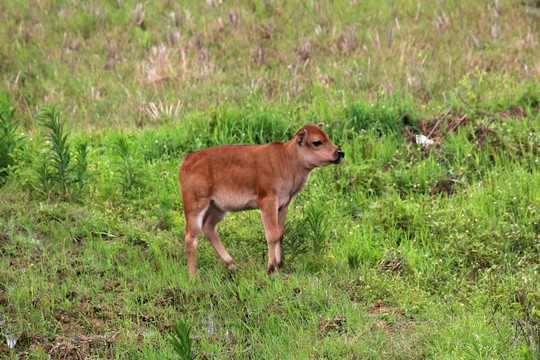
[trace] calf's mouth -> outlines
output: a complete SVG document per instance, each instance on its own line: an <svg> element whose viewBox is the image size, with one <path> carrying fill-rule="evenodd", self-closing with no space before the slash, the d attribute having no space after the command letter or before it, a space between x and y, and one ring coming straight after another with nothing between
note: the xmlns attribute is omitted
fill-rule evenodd
<svg viewBox="0 0 540 360"><path fill-rule="evenodd" d="M345 156L345 154L343 150L342 149L338 149L336 152L336 156L337 156L336 160L333 161L334 164L338 164L341 163Z"/></svg>

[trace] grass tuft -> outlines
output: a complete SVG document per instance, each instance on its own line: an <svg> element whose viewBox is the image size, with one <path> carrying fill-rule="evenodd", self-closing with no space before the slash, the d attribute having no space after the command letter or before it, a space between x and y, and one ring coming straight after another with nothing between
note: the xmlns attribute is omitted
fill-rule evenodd
<svg viewBox="0 0 540 360"><path fill-rule="evenodd" d="M9 100L5 94L0 94L0 184L4 183L11 167L16 164L13 153L18 144L24 139L18 134L19 122L15 117L16 107L12 107L10 98Z"/></svg>

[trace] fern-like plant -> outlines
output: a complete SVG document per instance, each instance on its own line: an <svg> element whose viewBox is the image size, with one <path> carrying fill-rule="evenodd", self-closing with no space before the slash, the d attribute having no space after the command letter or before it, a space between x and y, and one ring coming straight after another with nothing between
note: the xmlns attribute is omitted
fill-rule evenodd
<svg viewBox="0 0 540 360"><path fill-rule="evenodd" d="M295 222L295 220L291 220L285 224L285 232L283 240L283 244L284 252L293 260L299 256L308 252L308 232L306 228L305 221L301 220Z"/></svg>
<svg viewBox="0 0 540 360"><path fill-rule="evenodd" d="M315 204L310 204L306 210L306 214L305 223L308 230L311 241L312 249L314 254L319 254L326 248L328 236L328 230L325 221L325 213L323 207Z"/></svg>
<svg viewBox="0 0 540 360"><path fill-rule="evenodd" d="M55 182L54 178L55 178L49 167L47 160L46 159L40 161L36 169L39 181L38 186L39 191L44 194L47 198L50 197L54 187Z"/></svg>
<svg viewBox="0 0 540 360"><path fill-rule="evenodd" d="M123 134L118 134L113 141L113 150L119 159L115 164L119 178L119 182L124 193L126 193L139 184L139 178L140 166L133 160L132 153L131 144Z"/></svg>
<svg viewBox="0 0 540 360"><path fill-rule="evenodd" d="M38 116L39 124L49 130L45 137L48 143L46 162L48 167L52 170L53 182L60 186L63 197L66 197L68 185L73 181L72 174L72 170L70 146L67 140L68 135L64 130L64 125L60 120L60 112L53 108L45 108Z"/></svg>
<svg viewBox="0 0 540 360"><path fill-rule="evenodd" d="M169 230L174 226L175 215L172 211L173 207L172 200L168 193L163 193L158 195L158 204L154 208L154 213L158 220L156 225L158 229Z"/></svg>
<svg viewBox="0 0 540 360"><path fill-rule="evenodd" d="M190 337L192 326L185 320L182 317L179 322L174 325L174 333L169 335L169 341L172 345L176 354L178 355L181 360L193 360L197 358L197 356L194 356L192 352L192 340Z"/></svg>
<svg viewBox="0 0 540 360"><path fill-rule="evenodd" d="M149 348L144 349L143 355L145 360L174 360L178 359L183 360L194 360L198 358L198 356L193 354L192 348L194 343L190 337L192 328L191 324L183 318L181 318L178 323L173 326L174 333L168 333L169 342L173 347L174 353L177 355L174 359L160 354Z"/></svg>
<svg viewBox="0 0 540 360"><path fill-rule="evenodd" d="M73 153L68 140L68 134L64 129L64 124L60 119L61 112L53 107L44 109L38 116L39 124L46 129L46 133L44 137L46 141L43 156L37 167L37 173L39 181L39 190L48 196L59 191L65 199L68 195L68 191L76 184L80 194L87 181L86 175L88 166L88 160L89 148L87 140L82 140L75 144Z"/></svg>

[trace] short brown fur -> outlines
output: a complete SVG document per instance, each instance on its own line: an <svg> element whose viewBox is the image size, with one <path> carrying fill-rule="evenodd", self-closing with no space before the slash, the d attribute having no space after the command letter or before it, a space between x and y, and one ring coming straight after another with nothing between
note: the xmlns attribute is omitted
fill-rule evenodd
<svg viewBox="0 0 540 360"><path fill-rule="evenodd" d="M233 259L224 248L217 234L216 226L229 211L260 209L268 246L268 273L272 273L276 267L283 267L282 247L285 219L291 199L304 187L311 170L317 167L340 163L345 153L331 142L325 132L321 129L323 124L304 126L288 143L274 142L262 145L224 145L188 153L179 171L180 186L183 199L186 224L184 232L190 277L196 276L196 253L199 235L202 231L230 270L234 269Z"/></svg>

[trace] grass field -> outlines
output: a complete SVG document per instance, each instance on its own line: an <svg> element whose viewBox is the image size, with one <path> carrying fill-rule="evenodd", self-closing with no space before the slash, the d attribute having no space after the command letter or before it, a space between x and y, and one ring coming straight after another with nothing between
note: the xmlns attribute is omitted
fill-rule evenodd
<svg viewBox="0 0 540 360"><path fill-rule="evenodd" d="M191 325L191 354L202 359L540 359L540 3L534 0L469 2L465 1L219 1L191 2L71 1L40 0L0 2L0 338L0 359L183 359L171 344L176 323ZM273 276L266 275L266 242L258 211L229 214L217 230L239 269L229 273L207 241L201 240L198 253L199 279L190 282L183 243L184 218L176 174L186 152L220 144L286 141L304 124L323 122L332 141L346 151L346 163L314 170L304 190L293 201L286 224L284 269ZM416 143L421 134L433 141L431 145Z"/></svg>

